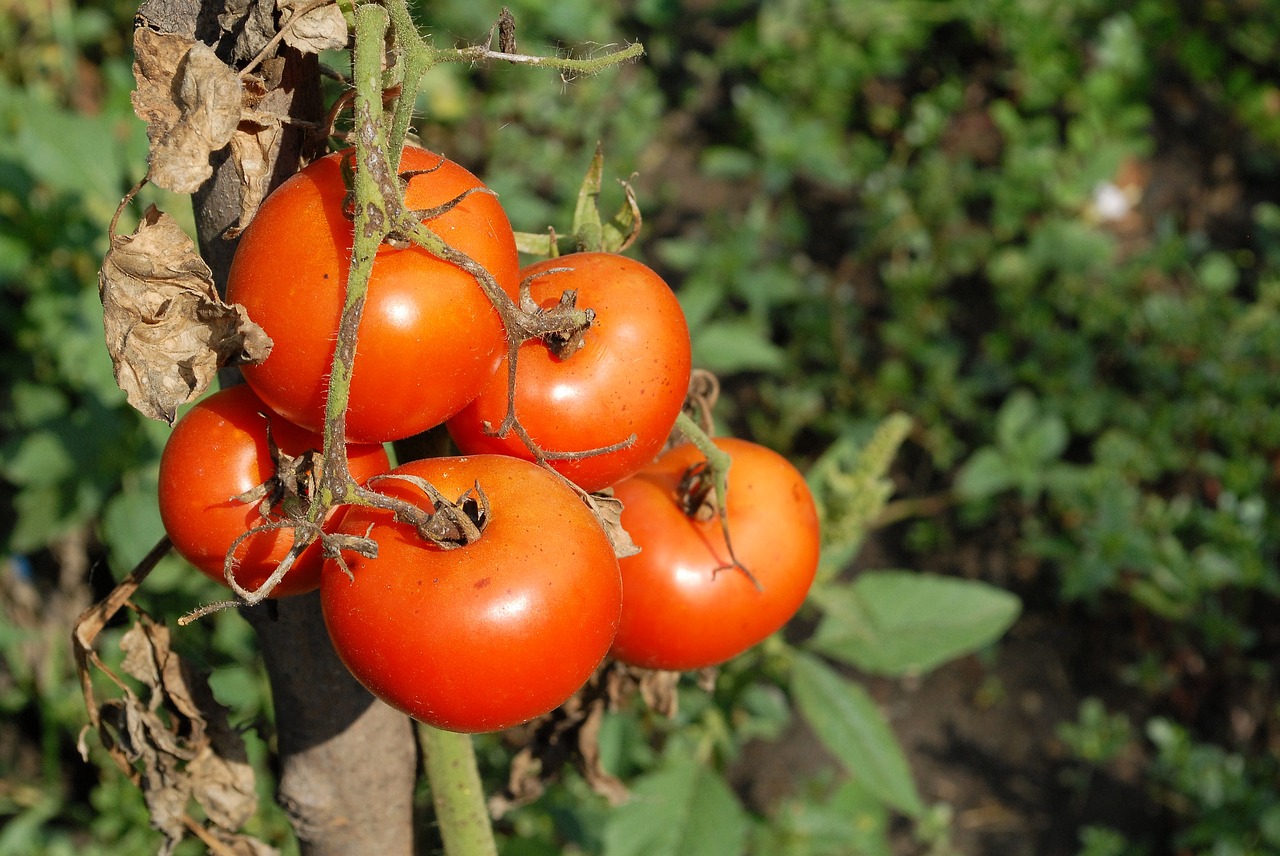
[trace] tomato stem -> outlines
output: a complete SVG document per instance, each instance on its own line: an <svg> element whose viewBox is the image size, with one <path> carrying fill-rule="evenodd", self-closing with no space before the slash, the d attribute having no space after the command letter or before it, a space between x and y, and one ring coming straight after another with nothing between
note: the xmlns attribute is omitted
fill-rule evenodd
<svg viewBox="0 0 1280 856"><path fill-rule="evenodd" d="M423 750L424 762L441 835L447 856L496 856L497 850L477 766L471 735L446 731L419 723L419 736Z"/></svg>
<svg viewBox="0 0 1280 856"><path fill-rule="evenodd" d="M728 522L727 502L728 492L728 475L732 460L731 456L716 445L713 438L683 409L677 417L675 427L705 456L710 472L714 493L714 505L730 559L724 569L735 568L743 572L758 591L764 590L756 576L737 558L732 542Z"/></svg>

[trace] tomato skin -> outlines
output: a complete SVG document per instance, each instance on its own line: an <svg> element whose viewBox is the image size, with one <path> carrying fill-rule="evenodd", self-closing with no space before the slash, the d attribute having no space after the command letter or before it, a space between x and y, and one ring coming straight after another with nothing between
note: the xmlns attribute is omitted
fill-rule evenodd
<svg viewBox="0 0 1280 856"><path fill-rule="evenodd" d="M523 269L521 277L533 276L531 294L541 307L555 306L566 289L577 290L577 307L594 309L597 319L585 335L582 349L561 361L539 340L529 340L521 348L517 365L516 412L524 428L545 451L576 452L614 445L634 433L638 439L631 447L578 460L551 460L552 467L587 491L601 490L650 463L666 441L687 393L691 364L689 331L680 304L666 283L645 265L615 253L584 252L541 261ZM532 455L513 431L501 439L485 433L484 422L497 428L507 411L507 360L504 356L476 399L447 423L449 432L464 454L497 453L532 459Z"/></svg>
<svg viewBox="0 0 1280 856"><path fill-rule="evenodd" d="M538 466L507 456L477 456L415 460L392 471L424 478L452 500L479 482L492 507L489 522L478 542L446 551L421 540L409 526L392 521L388 512L354 507L342 523L342 532L370 535L378 544L378 559L343 554L354 578L350 580L333 559L324 563L320 601L335 650L356 678L375 695L418 720L449 731L474 732L502 730L552 710L582 686L610 649L621 611L621 580L610 542L595 519L569 487ZM420 490L389 478L378 482L377 490L429 507Z"/></svg>
<svg viewBox="0 0 1280 856"><path fill-rule="evenodd" d="M361 323L346 425L347 439L356 442L379 442L406 437L438 424L469 402L506 346L500 317L470 274L414 245L398 249L384 244L377 253ZM327 388L353 244L353 223L343 213L346 192L341 173L342 152L318 160L285 182L266 199L242 236L228 276L228 302L241 304L274 341L272 353L261 365L243 367L246 380L270 407L295 423L316 431L322 429ZM435 233L485 267L508 294L518 295L519 264L511 227L497 199L490 193L476 192L427 224ZM482 183L463 167L419 148L406 147L400 170L432 170L409 181L405 204L417 210L439 206Z"/></svg>
<svg viewBox="0 0 1280 856"><path fill-rule="evenodd" d="M622 523L642 552L620 560L624 590L623 615L612 653L620 661L651 669L690 670L719 664L745 651L783 626L800 607L813 581L818 561L820 533L815 504L801 474L783 457L762 446L735 438L718 438L715 445L731 455L727 510L730 535L737 557L760 582L760 591L740 568L725 567L731 563L718 518L700 522L687 517L677 503L678 484L688 468L704 459L692 444L681 445L662 455L653 465L615 486L615 495L623 502Z"/></svg>
<svg viewBox="0 0 1280 856"><path fill-rule="evenodd" d="M282 451L293 456L322 446L322 438L270 412L248 386L238 385L215 392L195 404L175 425L162 452L159 473L159 505L162 522L177 552L208 577L225 586L224 557L234 540L248 530L265 523L255 504L230 499L255 488L275 474L267 440L268 418L272 437ZM291 530L284 529L256 534L237 546L236 582L248 590L257 590L285 556L293 542ZM321 563L319 544L312 544L301 554L270 595L277 598L315 590L319 586ZM385 450L381 445L348 446L349 467L354 478L360 482L391 467Z"/></svg>

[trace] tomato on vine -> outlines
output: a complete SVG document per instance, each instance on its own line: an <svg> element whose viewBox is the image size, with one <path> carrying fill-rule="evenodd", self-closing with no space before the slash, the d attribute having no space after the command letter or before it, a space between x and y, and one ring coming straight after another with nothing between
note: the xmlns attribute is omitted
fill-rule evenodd
<svg viewBox="0 0 1280 856"><path fill-rule="evenodd" d="M815 503L801 474L783 457L763 446L734 438L718 438L714 443L733 458L728 474L726 521L733 550L731 554L715 510L701 500L709 486L703 456L691 443L667 451L650 466L615 486L615 495L624 503L621 522L642 552L620 560L625 597L621 623L611 654L621 661L655 670L689 670L719 664L755 645L784 625L801 606L813 581L818 561L820 533Z"/></svg>
<svg viewBox="0 0 1280 856"><path fill-rule="evenodd" d="M241 535L268 522L258 501L235 498L253 491L277 474L268 441L268 431L280 451L292 457L321 448L322 438L270 412L248 386L240 385L214 392L195 404L175 425L162 452L159 471L159 503L161 520L175 550L206 576L225 585L224 562L227 551ZM255 533L236 546L234 574L238 584L249 591L258 589L289 551L294 537L288 528ZM310 592L319 586L321 559L319 545L313 542L298 558L270 595L278 597ZM351 445L347 449L351 474L359 483L390 468L387 455L382 445ZM270 517L281 520L279 509L273 509ZM337 520L342 512L340 508L329 520Z"/></svg>
<svg viewBox="0 0 1280 856"><path fill-rule="evenodd" d="M478 732L508 728L554 709L580 688L607 654L617 628L621 606L621 580L611 543L594 516L567 485L541 467L509 456L484 456L422 459L400 466L390 474L424 479L450 501L479 488L489 508L479 540L447 550L424 540L410 524L396 522L388 511L353 507L339 531L372 539L379 546L376 560L344 552L350 578L336 559L325 561L320 595L326 624L337 653L358 680L388 704L428 724L453 731ZM377 480L376 490L431 510L431 500L414 484L393 478Z"/></svg>
<svg viewBox="0 0 1280 856"><path fill-rule="evenodd" d="M550 466L588 491L603 489L651 462L668 437L688 390L691 362L689 330L679 303L668 285L646 265L615 253L585 252L541 261L523 269L534 302L545 309L556 305L566 290L576 291L576 307L594 311L594 321L582 337L582 347L562 358L540 339L525 341L518 354L514 413L533 441L549 455ZM499 438L492 432L501 427L508 410L508 364L505 356L476 399L446 423L450 433L463 453L497 453L532 459L533 455L514 430ZM621 444L634 436L631 444L601 454L565 458L557 454L585 452Z"/></svg>
<svg viewBox="0 0 1280 856"><path fill-rule="evenodd" d="M385 244L378 249L361 322L346 421L346 436L354 442L376 442L404 438L438 424L470 402L506 345L501 319L471 274L415 245L396 247ZM271 408L298 424L318 432L323 424L327 387L354 243L342 165L346 152L324 156L285 182L266 199L242 235L229 274L228 301L241 304L274 341L272 353L261 365L243 367L247 381ZM408 209L434 209L475 190L426 223L439 237L489 270L500 287L514 297L518 292L519 266L511 225L495 196L470 172L443 157L415 147L404 148L400 169L411 173L404 196Z"/></svg>

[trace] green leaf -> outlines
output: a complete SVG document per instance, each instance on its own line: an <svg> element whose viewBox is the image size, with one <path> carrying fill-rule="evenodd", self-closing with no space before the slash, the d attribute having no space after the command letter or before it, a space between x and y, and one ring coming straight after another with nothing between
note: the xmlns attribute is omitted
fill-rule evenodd
<svg viewBox="0 0 1280 856"><path fill-rule="evenodd" d="M109 549L113 567L119 576L133 568L164 534L158 508L158 488L155 472L143 474L130 473L124 481L122 490L105 504L101 526L101 537Z"/></svg>
<svg viewBox="0 0 1280 856"><path fill-rule="evenodd" d="M837 854L856 854L860 856L890 856L891 850L888 842L889 816L885 806L858 780L848 780L841 783L828 798L817 802L809 794L789 799L783 803L768 821L758 826L753 837L753 852L773 856L833 856Z"/></svg>
<svg viewBox="0 0 1280 856"><path fill-rule="evenodd" d="M765 332L749 320L740 320L712 322L701 327L693 336L694 362L715 372L725 374L750 370L767 371L783 371L786 360L784 351L769 340Z"/></svg>
<svg viewBox="0 0 1280 856"><path fill-rule="evenodd" d="M1043 464L1057 459L1066 448L1069 438L1069 432L1065 421L1059 416L1051 414L1039 418L1027 427L1019 442L1019 451L1030 463Z"/></svg>
<svg viewBox="0 0 1280 856"><path fill-rule="evenodd" d="M827 613L808 644L811 649L870 672L899 675L924 672L950 660L986 646L1005 633L1020 613L1020 601L1009 592L980 582L904 571L866 572L848 586L826 590L821 601Z"/></svg>
<svg viewBox="0 0 1280 856"><path fill-rule="evenodd" d="M2 471L5 478L18 485L47 486L58 484L74 472L75 465L72 453L68 447L66 438L51 430L39 430L31 433L17 442L9 460L4 465Z"/></svg>
<svg viewBox="0 0 1280 856"><path fill-rule="evenodd" d="M634 782L630 801L610 814L604 833L604 856L736 856L743 852L748 825L746 814L727 785L715 772L689 758L680 758L665 767Z"/></svg>
<svg viewBox="0 0 1280 856"><path fill-rule="evenodd" d="M801 653L794 660L791 678L791 691L800 711L824 745L842 764L848 773L866 786L880 800L909 816L920 816L923 806L900 745L873 701L862 688L839 675L820 659Z"/></svg>
<svg viewBox="0 0 1280 856"><path fill-rule="evenodd" d="M985 447L978 450L960 469L955 478L955 490L962 499L977 500L989 497L1008 489L1016 483L1015 472L1003 454L995 447Z"/></svg>

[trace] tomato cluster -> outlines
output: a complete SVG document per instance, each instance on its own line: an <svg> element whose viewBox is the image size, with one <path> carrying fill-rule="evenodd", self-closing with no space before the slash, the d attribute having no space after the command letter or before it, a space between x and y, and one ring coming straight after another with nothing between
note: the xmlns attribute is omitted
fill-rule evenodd
<svg viewBox="0 0 1280 856"><path fill-rule="evenodd" d="M177 550L208 576L260 595L281 596L318 590L334 650L372 693L423 722L458 731L500 730L548 712L574 694L608 655L645 668L683 670L723 663L780 628L801 605L817 566L818 520L803 478L781 456L743 440L716 440L731 460L726 497L715 495L716 475L694 445L664 449L685 403L692 368L689 332L679 303L666 283L645 265L615 253L590 250L519 266L513 230L499 202L471 173L441 156L410 146L401 161L405 206L440 238L488 272L486 288L472 271L408 241L384 242L374 259L350 375L345 454L352 487L323 515L314 503L335 493L319 462L329 381L354 244L349 152L332 154L308 166L269 196L243 234L229 276L228 299L242 305L275 342L268 359L243 371L247 384L210 395L178 421L162 457L160 492L164 524ZM383 445L443 424L462 455L390 464ZM614 544L625 543L598 514L589 493L610 489L623 504L622 524L642 552L618 560ZM273 588L259 592L287 553L293 562Z"/></svg>

